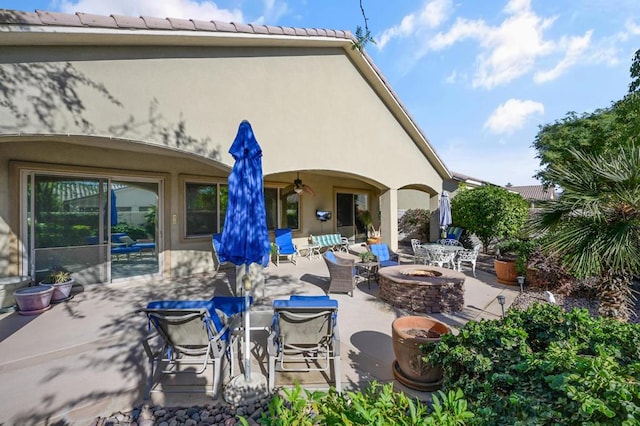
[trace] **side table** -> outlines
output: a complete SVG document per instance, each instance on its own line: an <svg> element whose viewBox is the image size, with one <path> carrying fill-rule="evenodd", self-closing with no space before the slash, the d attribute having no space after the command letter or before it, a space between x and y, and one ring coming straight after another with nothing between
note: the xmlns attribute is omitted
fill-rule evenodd
<svg viewBox="0 0 640 426"><path fill-rule="evenodd" d="M370 289L370 285L372 277L377 282L377 274L379 266L379 262L359 262L355 263L355 267L362 271L358 273L360 276L367 279L368 289Z"/></svg>

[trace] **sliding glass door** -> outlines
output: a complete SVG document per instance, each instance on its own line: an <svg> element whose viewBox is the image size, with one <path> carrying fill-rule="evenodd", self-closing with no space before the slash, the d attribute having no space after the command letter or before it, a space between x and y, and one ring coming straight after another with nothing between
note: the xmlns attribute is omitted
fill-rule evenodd
<svg viewBox="0 0 640 426"><path fill-rule="evenodd" d="M25 175L26 226L29 274L38 282L52 269L65 269L72 273L77 282L82 284L111 282L115 280L146 275L157 275L160 271L157 240L159 195L159 181L113 180L108 176L74 176L40 172L32 172Z"/></svg>
<svg viewBox="0 0 640 426"><path fill-rule="evenodd" d="M359 242L366 241L367 233L366 227L360 217L363 212L369 210L369 197L367 193L336 192L336 210L337 232L346 237L353 242Z"/></svg>

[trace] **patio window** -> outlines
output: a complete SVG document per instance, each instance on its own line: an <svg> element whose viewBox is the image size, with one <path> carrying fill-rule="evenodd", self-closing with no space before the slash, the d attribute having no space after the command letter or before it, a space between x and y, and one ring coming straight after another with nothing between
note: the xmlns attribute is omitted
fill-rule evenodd
<svg viewBox="0 0 640 426"><path fill-rule="evenodd" d="M292 192L287 193L281 195L281 200L283 208L283 214L281 218L281 228L290 228L296 230L300 229L300 209L299 194Z"/></svg>
<svg viewBox="0 0 640 426"><path fill-rule="evenodd" d="M189 237L208 235L218 232L219 226L219 211L218 207L219 191L218 184L195 183L187 182L186 185L186 236Z"/></svg>
<svg viewBox="0 0 640 426"><path fill-rule="evenodd" d="M186 237L197 237L222 232L224 225L228 200L228 185L224 184L210 183L185 182L186 204ZM278 200L279 192L278 188L269 188L265 187L264 190L267 225L269 230L276 229L278 221ZM297 222L297 207L296 209L296 224Z"/></svg>

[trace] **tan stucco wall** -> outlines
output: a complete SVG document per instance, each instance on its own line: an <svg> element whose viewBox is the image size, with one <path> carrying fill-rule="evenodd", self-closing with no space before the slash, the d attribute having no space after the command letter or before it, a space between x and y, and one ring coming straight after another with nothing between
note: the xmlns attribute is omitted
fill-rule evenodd
<svg viewBox="0 0 640 426"><path fill-rule="evenodd" d="M19 111L26 113L26 119L20 120L6 108L0 108L0 206L0 249L5 250L15 224L9 224L9 191L17 185L7 174L9 160L95 167L166 174L165 246L171 267L186 263L207 248L208 242L181 241L179 229L170 225L171 214L180 213L180 174L225 176L233 162L227 152L241 120L248 118L264 151L263 170L267 180L274 175L280 183L293 181L293 170L310 171L303 180L317 191L317 197L303 196L303 228L297 237L322 230L314 214L316 208L334 210L334 187L371 190L372 210L379 210L378 197L388 189L396 189L408 185L419 185L435 193L442 187L442 178L429 163L420 149L340 48L321 48L119 47L0 47L1 69L13 77L18 96L11 98ZM40 110L45 120L39 119L31 106L34 99L51 101ZM51 135L71 135L60 139L74 144L57 145L45 136ZM0 258L0 275L6 274L6 255ZM16 134L45 134L25 141ZM64 96L60 96L60 80L68 85ZM322 225L323 232L335 226L334 221ZM74 104L75 94L83 101L80 105ZM24 62L29 62L30 72L25 73ZM204 258L195 262L205 269ZM181 152L196 154L186 158ZM154 146L172 151L158 151Z"/></svg>

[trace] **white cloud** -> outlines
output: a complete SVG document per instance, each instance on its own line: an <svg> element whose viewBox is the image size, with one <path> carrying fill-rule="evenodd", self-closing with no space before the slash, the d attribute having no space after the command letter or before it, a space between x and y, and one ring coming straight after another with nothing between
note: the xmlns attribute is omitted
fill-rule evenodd
<svg viewBox="0 0 640 426"><path fill-rule="evenodd" d="M398 25L393 26L383 31L381 35L376 37L378 49L383 49L388 42L395 38L402 38L411 36L423 29L433 29L438 27L449 17L453 5L451 0L432 0L424 4L423 8L414 13L405 16Z"/></svg>
<svg viewBox="0 0 640 426"><path fill-rule="evenodd" d="M446 83L450 84L454 84L456 81L458 77L457 71L455 70L454 70L445 78Z"/></svg>
<svg viewBox="0 0 640 426"><path fill-rule="evenodd" d="M286 2L274 0L264 0L264 11L262 15L258 18L253 21L254 25L255 24L261 25L267 23L272 24L279 21L281 17L289 12L289 8Z"/></svg>
<svg viewBox="0 0 640 426"><path fill-rule="evenodd" d="M208 1L186 0L112 0L108 1L100 0L61 0L58 7L62 12L69 13L81 12L104 15L117 14L129 16L150 16L162 18L169 17L186 19L217 20L227 22L244 22L242 10L236 9L229 9L219 8L214 2Z"/></svg>
<svg viewBox="0 0 640 426"><path fill-rule="evenodd" d="M566 52L564 57L556 66L551 69L543 71L539 71L534 74L534 81L537 83L543 83L555 79L565 72L569 68L579 61L590 44L592 31L588 31L584 36L580 37L562 38L560 44Z"/></svg>
<svg viewBox="0 0 640 426"><path fill-rule="evenodd" d="M494 25L490 24L483 19L471 19L459 17L447 28L440 30L434 27L428 32L426 26L419 27L416 19L409 20L407 25L400 25L391 28L385 32L385 43L393 37L413 37L421 44L413 52L412 62L417 61L430 52L445 50L460 42L469 41L475 42L478 47L473 60L473 76L471 80L473 87L489 89L509 83L525 75L533 74L535 83L544 83L557 78L577 64L586 62L614 64L617 60L618 50L616 45L592 47L592 29L581 35L564 35L558 38L551 38L546 34L556 21L557 17L537 14L531 6L531 0L509 0L502 10L506 18ZM640 33L640 26L629 20L617 38ZM544 59L547 64L547 69L539 70L539 63ZM417 12L406 17L416 18Z"/></svg>
<svg viewBox="0 0 640 426"><path fill-rule="evenodd" d="M483 127L495 134L510 134L523 127L528 118L535 114L541 115L544 114L544 104L530 100L509 99L503 104L499 106L494 111L485 123Z"/></svg>

